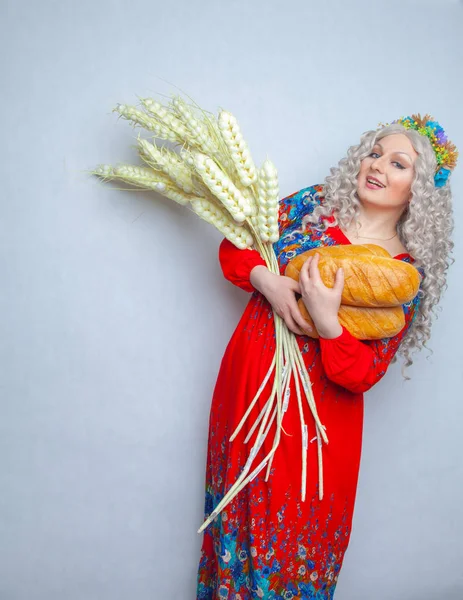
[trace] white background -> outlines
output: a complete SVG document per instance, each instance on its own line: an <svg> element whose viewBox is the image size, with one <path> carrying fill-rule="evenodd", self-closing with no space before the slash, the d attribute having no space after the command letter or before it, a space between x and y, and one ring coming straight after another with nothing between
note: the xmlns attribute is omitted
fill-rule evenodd
<svg viewBox="0 0 463 600"><path fill-rule="evenodd" d="M432 113L459 148L463 147L462 105L463 4L456 1L333 2L240 0L226 2L68 1L9 2L0 5L1 95L1 225L0 434L0 600L193 600L199 552L209 405L221 357L249 296L223 279L216 255L221 236L192 213L153 193L120 190L84 173L101 163L141 163L133 147L138 130L111 111L117 103L137 104L137 96L171 95L178 85L208 111L224 107L236 114L258 165L268 155L278 167L282 197L323 180L364 131L412 112ZM365 398L364 445L352 536L336 592L336 600L456 600L463 597L462 440L462 280L463 166L459 164L452 178L455 209L455 265L451 268L439 318L434 324L430 348L416 357L409 382L404 384L397 364Z"/></svg>

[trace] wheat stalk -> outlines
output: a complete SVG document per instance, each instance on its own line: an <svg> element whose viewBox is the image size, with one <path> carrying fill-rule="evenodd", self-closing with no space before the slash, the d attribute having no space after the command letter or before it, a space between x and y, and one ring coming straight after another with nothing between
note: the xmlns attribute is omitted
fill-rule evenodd
<svg viewBox="0 0 463 600"><path fill-rule="evenodd" d="M217 153L218 149L214 139L211 136L205 124L199 119L195 115L192 109L185 103L181 97L175 97L172 101L172 105L179 118L185 125L189 133L190 144L197 146L199 150L204 152L208 155L213 155Z"/></svg>
<svg viewBox="0 0 463 600"><path fill-rule="evenodd" d="M250 153L248 146L243 137L238 123L235 117L227 111L223 110L219 113L218 122L219 129L223 139L229 151L239 179L243 186L248 187L257 181L257 173L255 165Z"/></svg>
<svg viewBox="0 0 463 600"><path fill-rule="evenodd" d="M133 106L129 105L117 104L113 111L119 113L121 117L154 133L156 137L176 143L181 143L181 138L173 131L166 126L161 122L152 117Z"/></svg>
<svg viewBox="0 0 463 600"><path fill-rule="evenodd" d="M214 196L219 199L230 213L236 222L243 223L247 216L251 215L251 207L239 190L230 179L210 157L200 152L194 152L193 157L195 169Z"/></svg>
<svg viewBox="0 0 463 600"><path fill-rule="evenodd" d="M254 244L253 238L247 228L238 226L234 223L227 213L213 202L204 198L198 198L191 201L191 206L194 212L201 218L215 227L236 246L241 249L251 248Z"/></svg>
<svg viewBox="0 0 463 600"><path fill-rule="evenodd" d="M139 137L138 139L139 153L141 157L152 169L160 171L166 174L172 181L176 183L178 187L188 194L195 194L196 190L191 171L187 166L179 155L175 152L163 147L159 147Z"/></svg>
<svg viewBox="0 0 463 600"><path fill-rule="evenodd" d="M278 183L277 170L271 161L267 159L259 171L257 183L258 193L258 204L259 208L257 218L258 228L261 239L265 242L275 243L279 238L278 221L279 187Z"/></svg>
<svg viewBox="0 0 463 600"><path fill-rule="evenodd" d="M154 117L157 122L162 123L164 127L168 128L178 139L183 140L188 139L189 134L188 130L182 122L182 121L177 118L174 113L152 98L141 98L141 103L146 112L150 115Z"/></svg>
<svg viewBox="0 0 463 600"><path fill-rule="evenodd" d="M129 105L118 104L115 110L124 118L154 133L155 137L174 143L178 152L137 137L137 151L147 167L122 164L116 167L104 164L89 172L105 181L118 179L140 188L153 190L191 209L196 215L216 228L239 249L254 248L260 253L271 273L280 274L279 266L272 244L278 240L278 215L279 193L277 170L268 158L257 171L235 116L223 109L216 118L194 103L189 105L178 95L166 106L150 98L142 98L141 103L145 112ZM257 433L243 469L236 481L203 523L198 532L203 531L235 496L267 466L265 480L269 478L275 453L279 445L293 382L300 416L302 441L301 498L305 502L306 494L308 440L304 411L303 394L315 422L318 451L319 485L319 498L323 499L323 478L322 443L328 443L325 429L318 416L309 375L295 337L278 315L274 313L276 347L274 355L265 377L230 439L232 443L250 416L270 381L271 391L250 428L244 443L248 444L252 436ZM253 464L276 420L276 428L271 448L253 469Z"/></svg>

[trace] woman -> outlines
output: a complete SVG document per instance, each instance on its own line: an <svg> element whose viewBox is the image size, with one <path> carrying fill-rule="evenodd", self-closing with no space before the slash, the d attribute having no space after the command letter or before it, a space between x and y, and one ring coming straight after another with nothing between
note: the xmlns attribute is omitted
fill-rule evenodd
<svg viewBox="0 0 463 600"><path fill-rule="evenodd" d="M239 475L250 452L244 441L249 429L243 428L232 444L228 441L268 371L274 352L273 310L282 317L290 330L294 332L308 369L320 420L326 428L330 443L323 448L324 498L319 501L316 434L314 420L308 416L307 500L300 500L301 446L300 419L296 400L291 397L284 421L284 430L267 483L264 469L248 484L205 530L198 576L197 600L292 599L332 599L350 537L361 452L363 416L363 394L382 378L399 349L409 366L411 351L421 348L430 336L431 309L438 303L445 284L453 242L449 239L453 228L450 187L446 177L456 163L457 152L437 123L417 114L365 133L321 185L310 186L281 200L279 212L280 240L273 245L280 267L280 275L270 273L256 250L239 250L226 239L220 244L219 257L225 278L253 294L227 347L220 368L211 406L206 481L206 517L210 514ZM414 264L423 276L418 295L404 307L406 325L395 337L376 341L358 341L339 323L338 316L344 277L339 269L333 289L321 282L317 256L304 264L299 283L283 275L286 265L295 255L317 246L378 243L396 259ZM301 295L318 332L319 340L307 336L307 326L297 306L296 293ZM271 430L255 460L257 465L270 449L273 437ZM267 396L262 394L247 423L252 423L261 410Z"/></svg>

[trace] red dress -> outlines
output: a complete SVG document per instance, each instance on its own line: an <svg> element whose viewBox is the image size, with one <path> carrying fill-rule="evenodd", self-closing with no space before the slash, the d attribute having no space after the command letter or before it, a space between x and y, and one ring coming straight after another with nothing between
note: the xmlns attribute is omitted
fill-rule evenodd
<svg viewBox="0 0 463 600"><path fill-rule="evenodd" d="M308 425L307 490L305 503L301 501L301 432L299 411L293 385L288 408L283 421L284 432L274 458L269 480L265 482L266 469L262 470L234 499L205 530L198 573L197 600L302 599L332 599L350 536L361 454L363 415L363 394L383 376L417 310L419 296L404 307L406 322L404 329L393 338L373 341L359 341L344 328L341 335L334 339L315 339L305 336L296 336L308 370L320 420L325 427L329 443L323 445L324 498L318 499L318 462L315 426L309 407L304 404L305 420ZM270 381L245 425L233 442L228 439L238 424L263 380L271 363L275 347L275 333L272 309L265 297L252 287L249 276L253 266L265 263L256 250L239 250L224 238L220 246L219 257L224 277L252 295L225 351L214 391L210 415L206 477L205 517L209 515L235 481L245 464L256 435L245 446L244 439L270 393ZM297 254L318 246L351 244L338 227L331 227L322 233L309 228L302 234L293 231L301 226L301 218L323 200L314 193L323 190L319 184L304 189L281 200L279 213L280 239L274 246L282 275L289 260ZM257 465L272 447L275 423L252 465ZM414 260L408 253L394 258L410 262Z"/></svg>

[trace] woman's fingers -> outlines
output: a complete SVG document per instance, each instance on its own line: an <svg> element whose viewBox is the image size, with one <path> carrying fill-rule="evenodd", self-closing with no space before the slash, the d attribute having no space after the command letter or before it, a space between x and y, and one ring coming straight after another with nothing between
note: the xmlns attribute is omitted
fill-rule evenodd
<svg viewBox="0 0 463 600"><path fill-rule="evenodd" d="M305 332L312 332L312 328L308 322L304 319L297 303L294 298L294 303L291 304L291 316L299 328Z"/></svg>
<svg viewBox="0 0 463 600"><path fill-rule="evenodd" d="M307 335L312 332L312 328L302 315L294 297L291 303L280 315L289 329L294 333L301 335Z"/></svg>
<svg viewBox="0 0 463 600"><path fill-rule="evenodd" d="M341 267L336 270L335 280L333 288L336 292L342 293L344 286L344 271L342 267Z"/></svg>
<svg viewBox="0 0 463 600"><path fill-rule="evenodd" d="M301 312L297 303L295 293L303 294L304 289L304 285L300 278L299 282L287 277L281 277L276 280L279 284L268 290L266 297L274 311L285 323L289 330L298 335L310 335L313 330L313 326L306 321ZM308 265L304 268L307 272Z"/></svg>
<svg viewBox="0 0 463 600"><path fill-rule="evenodd" d="M307 276L309 273L309 268L312 261L314 257L311 254L304 262L300 270L300 273L303 273Z"/></svg>
<svg viewBox="0 0 463 600"><path fill-rule="evenodd" d="M285 323L288 328L289 329L294 333L298 335L305 335L303 330L300 329L290 314L286 314L284 318Z"/></svg>
<svg viewBox="0 0 463 600"><path fill-rule="evenodd" d="M295 309L292 303L288 303L284 308L277 309L279 310L274 309L275 311L285 323L289 330L296 334L301 335L307 335L305 330L308 325L301 315L294 297L293 301L295 305ZM299 317L297 314L299 311Z"/></svg>
<svg viewBox="0 0 463 600"><path fill-rule="evenodd" d="M307 259L303 264L300 270L299 275L299 280L302 286L308 283L309 279L309 268L313 258L313 256L311 256L307 258Z"/></svg>
<svg viewBox="0 0 463 600"><path fill-rule="evenodd" d="M314 282L318 282L321 281L320 273L318 268L320 256L318 253L316 253L309 267L309 276Z"/></svg>
<svg viewBox="0 0 463 600"><path fill-rule="evenodd" d="M296 293L300 294L301 293L300 288L300 283L289 277L284 275L283 277L285 277L288 281L288 283L289 289Z"/></svg>

